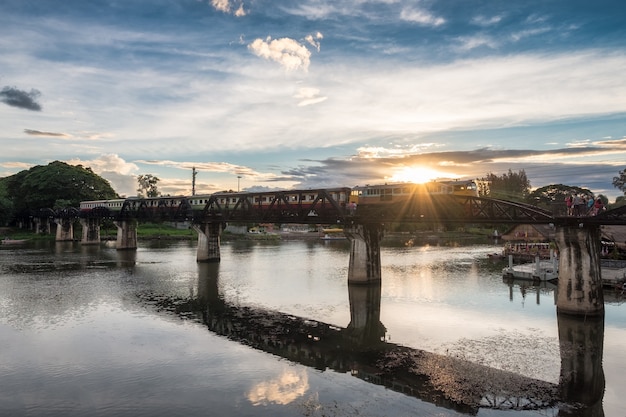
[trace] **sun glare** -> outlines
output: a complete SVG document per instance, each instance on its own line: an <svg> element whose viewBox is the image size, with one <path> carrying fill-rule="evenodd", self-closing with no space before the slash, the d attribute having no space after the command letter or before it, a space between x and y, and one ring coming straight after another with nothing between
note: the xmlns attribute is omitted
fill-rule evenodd
<svg viewBox="0 0 626 417"><path fill-rule="evenodd" d="M437 178L440 178L447 175L447 174L427 168L419 167L404 167L391 177L390 180L396 182L426 183Z"/></svg>

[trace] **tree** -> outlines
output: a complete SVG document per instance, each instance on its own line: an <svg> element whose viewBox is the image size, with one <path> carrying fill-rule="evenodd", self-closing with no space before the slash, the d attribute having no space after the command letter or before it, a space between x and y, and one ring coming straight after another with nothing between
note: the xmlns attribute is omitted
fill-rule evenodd
<svg viewBox="0 0 626 417"><path fill-rule="evenodd" d="M80 201L91 200L100 200L118 198L117 194L108 181L94 173L90 168L85 168L81 165L73 166L57 160L45 166L36 166L28 170L25 170L4 179L8 198L12 201L15 213L20 213L43 208L59 208L59 204L75 207L79 206Z"/></svg>
<svg viewBox="0 0 626 417"><path fill-rule="evenodd" d="M8 224L13 217L13 204L8 195L5 179L0 179L0 226L4 226Z"/></svg>
<svg viewBox="0 0 626 417"><path fill-rule="evenodd" d="M612 183L614 187L619 189L621 191L626 195L626 169L619 171L619 176L615 177L613 177L613 179Z"/></svg>
<svg viewBox="0 0 626 417"><path fill-rule="evenodd" d="M485 177L479 179L479 181L483 181L489 183L489 196L493 198L497 198L516 201L524 201L530 192L531 185L524 170L520 170L518 173L514 173L509 169L506 174L498 175L489 172Z"/></svg>
<svg viewBox="0 0 626 417"><path fill-rule="evenodd" d="M575 186L571 186L560 184L552 184L537 189L531 192L525 200L530 204L552 210L554 205L561 206L564 210L565 206L565 198L576 194L589 197L587 198L594 198L594 194L588 189Z"/></svg>
<svg viewBox="0 0 626 417"><path fill-rule="evenodd" d="M160 195L157 185L160 180L159 178L150 174L140 175L137 178L139 187L137 189L137 193L139 197L144 197L144 195L147 197L156 197Z"/></svg>

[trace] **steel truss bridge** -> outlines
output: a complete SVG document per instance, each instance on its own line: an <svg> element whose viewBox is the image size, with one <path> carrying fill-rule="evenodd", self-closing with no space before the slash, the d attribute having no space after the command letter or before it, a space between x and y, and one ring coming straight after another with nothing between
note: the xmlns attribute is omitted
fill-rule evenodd
<svg viewBox="0 0 626 417"><path fill-rule="evenodd" d="M73 207L57 211L49 209L39 210L35 217L54 217L58 218L79 217L106 218L115 220L134 219L141 221L191 221L195 223L214 222L331 224L368 223L419 223L496 224L575 224L583 221L589 225L626 225L626 206L603 212L597 216L581 217L566 216L563 205L554 210L548 210L527 204L485 197L450 195L433 195L406 200L390 201L373 204L362 204L352 211L346 202L339 202L335 195L324 189L315 190L262 192L270 203L262 205L253 203L256 193L235 193L224 203L224 194L214 195L209 198L201 209L192 207L190 200L194 197L162 197L148 205L148 199L126 199L119 211L99 206L87 213L82 213ZM316 198L305 203L303 198L292 200L295 193L310 195L315 194Z"/></svg>

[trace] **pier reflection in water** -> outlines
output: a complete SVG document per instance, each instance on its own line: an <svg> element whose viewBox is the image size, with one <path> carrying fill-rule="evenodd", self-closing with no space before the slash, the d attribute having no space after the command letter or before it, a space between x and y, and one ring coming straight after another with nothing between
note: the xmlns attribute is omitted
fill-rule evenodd
<svg viewBox="0 0 626 417"><path fill-rule="evenodd" d="M226 243L221 264L196 264L193 244L155 244L143 246L136 252L70 244L0 251L0 336L4 342L0 347L0 409L11 411L11 416L201 416L210 409L221 415L286 416L476 415L481 416L624 416L621 402L626 334L622 304L609 304L606 323L555 316L553 288L536 288L519 282L503 283L499 266L482 261L493 247L383 248L383 283L378 286L351 286L346 283L347 249L340 245L300 242L256 244Z"/></svg>
<svg viewBox="0 0 626 417"><path fill-rule="evenodd" d="M331 369L340 372L348 372L354 376L453 410L474 415L479 409L555 411L564 416L603 416L602 401L604 382L602 363L603 320L586 320L562 315L558 317L561 352L561 376L559 385L488 367L450 356L436 354L391 343L385 342L385 327L380 321L381 285L348 285L350 308L350 324L344 328L275 311L229 304L219 293L219 264L199 264L197 296L186 299L158 298L158 304L168 310L188 318L190 313L202 318L209 330L260 350L321 370ZM292 380L301 382L301 378L291 375Z"/></svg>

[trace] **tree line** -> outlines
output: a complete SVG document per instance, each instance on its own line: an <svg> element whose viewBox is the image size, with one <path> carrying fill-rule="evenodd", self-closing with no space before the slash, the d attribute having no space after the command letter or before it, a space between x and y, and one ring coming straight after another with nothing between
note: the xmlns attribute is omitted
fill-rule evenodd
<svg viewBox="0 0 626 417"><path fill-rule="evenodd" d="M80 165L73 166L59 161L55 161L45 166L36 166L7 177L0 178L0 225L7 225L19 216L27 215L34 208L48 208L57 209L79 206L80 201L121 198L107 180L94 173L91 168ZM619 196L613 204L609 204L608 198L603 195L596 195L589 189L561 184L553 184L538 188L533 190L530 182L524 170L516 172L510 170L503 174L488 173L477 181L482 185L481 194L493 198L522 202L545 208L562 203L568 195L576 194L593 198L601 198L605 206L614 207L626 204L625 196ZM155 197L160 195L158 188L159 177L149 174L137 176L138 186L137 190L138 196ZM612 184L626 195L626 168L613 178Z"/></svg>

